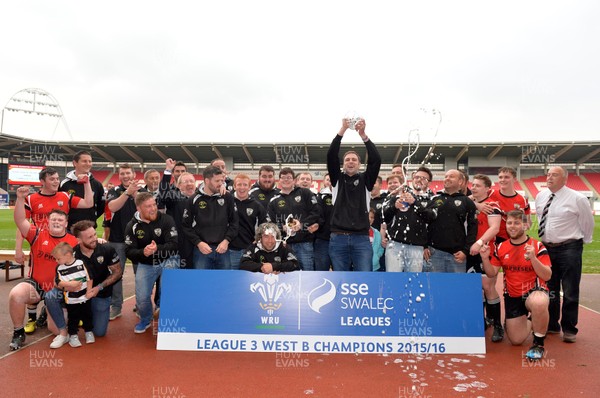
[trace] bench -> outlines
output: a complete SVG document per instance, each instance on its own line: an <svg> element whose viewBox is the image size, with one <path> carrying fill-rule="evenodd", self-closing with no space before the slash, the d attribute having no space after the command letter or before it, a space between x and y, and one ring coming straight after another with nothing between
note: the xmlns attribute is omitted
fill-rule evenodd
<svg viewBox="0 0 600 398"><path fill-rule="evenodd" d="M24 274L25 270L24 264L18 264L20 269L20 276L14 277L11 278L10 274L11 266L13 266L13 262L15 255L15 250L0 250L0 263L4 263L5 273L5 280L6 282L10 281L24 278ZM29 260L29 251L24 251L25 259L24 263L28 264Z"/></svg>

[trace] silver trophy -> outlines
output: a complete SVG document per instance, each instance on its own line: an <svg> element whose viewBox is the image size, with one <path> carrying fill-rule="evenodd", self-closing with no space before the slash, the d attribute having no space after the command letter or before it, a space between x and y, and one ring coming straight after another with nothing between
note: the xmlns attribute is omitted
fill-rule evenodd
<svg viewBox="0 0 600 398"><path fill-rule="evenodd" d="M296 232L294 229L295 221L292 214L288 215L283 225L283 228L286 234L286 235L282 240L284 244L286 244L288 239L291 237L295 236Z"/></svg>
<svg viewBox="0 0 600 398"><path fill-rule="evenodd" d="M344 117L344 119L348 121L348 126L351 130L355 130L355 126L358 121L362 119L362 118L357 112L353 111L348 111Z"/></svg>

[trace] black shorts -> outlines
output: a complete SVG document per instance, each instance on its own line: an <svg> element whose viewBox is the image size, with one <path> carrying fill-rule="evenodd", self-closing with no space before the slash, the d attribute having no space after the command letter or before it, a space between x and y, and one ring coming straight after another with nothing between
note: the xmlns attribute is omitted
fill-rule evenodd
<svg viewBox="0 0 600 398"><path fill-rule="evenodd" d="M505 319L512 319L517 318L521 316L526 316L529 314L529 310L527 309L525 304L526 300L531 293L535 291L541 291L547 293L549 292L545 289L540 287L537 287L532 289L524 295L520 297L512 297L505 293L504 295L505 311Z"/></svg>
<svg viewBox="0 0 600 398"><path fill-rule="evenodd" d="M32 285L40 297L40 301L44 299L46 293L41 287L34 279L28 278L24 280L24 282L29 284Z"/></svg>
<svg viewBox="0 0 600 398"><path fill-rule="evenodd" d="M478 254L474 256L470 255L467 255L466 266L467 270L465 271L468 273L476 273L485 274L482 264L481 256L482 255Z"/></svg>

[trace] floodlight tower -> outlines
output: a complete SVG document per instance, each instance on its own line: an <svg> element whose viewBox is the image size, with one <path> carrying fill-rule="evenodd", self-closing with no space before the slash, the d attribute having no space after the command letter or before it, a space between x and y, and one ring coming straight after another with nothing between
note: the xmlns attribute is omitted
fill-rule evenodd
<svg viewBox="0 0 600 398"><path fill-rule="evenodd" d="M2 110L2 114L0 122L0 135L3 131L5 113L14 112L29 115L53 118L57 118L57 121L52 132L53 137L60 122L62 122L71 140L73 139L60 105L55 97L44 90L37 88L26 88L18 92L12 96Z"/></svg>

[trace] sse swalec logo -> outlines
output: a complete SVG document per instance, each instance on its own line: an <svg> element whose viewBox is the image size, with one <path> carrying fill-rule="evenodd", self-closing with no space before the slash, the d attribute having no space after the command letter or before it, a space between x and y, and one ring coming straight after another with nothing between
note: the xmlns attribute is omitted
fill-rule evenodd
<svg viewBox="0 0 600 398"><path fill-rule="evenodd" d="M320 310L326 305L330 303L335 299L336 295L336 288L334 284L329 280L324 278L324 282L319 286L313 289L308 295L308 304L311 309L315 312L321 314Z"/></svg>

